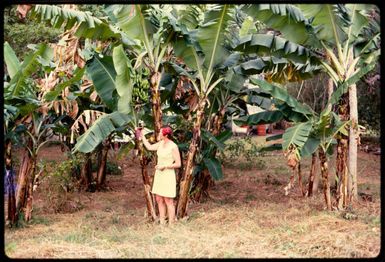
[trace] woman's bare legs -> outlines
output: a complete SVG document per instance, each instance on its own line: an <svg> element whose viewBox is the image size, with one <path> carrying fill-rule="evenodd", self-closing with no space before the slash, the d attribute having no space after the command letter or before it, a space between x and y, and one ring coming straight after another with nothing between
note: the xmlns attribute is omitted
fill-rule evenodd
<svg viewBox="0 0 385 262"><path fill-rule="evenodd" d="M169 220L169 224L171 224L175 222L175 212L174 199L172 198L167 197L163 197L165 203L167 207L168 218Z"/></svg>
<svg viewBox="0 0 385 262"><path fill-rule="evenodd" d="M161 224L165 224L166 208L164 197L157 195L155 195L156 200L158 204L159 212L160 225Z"/></svg>

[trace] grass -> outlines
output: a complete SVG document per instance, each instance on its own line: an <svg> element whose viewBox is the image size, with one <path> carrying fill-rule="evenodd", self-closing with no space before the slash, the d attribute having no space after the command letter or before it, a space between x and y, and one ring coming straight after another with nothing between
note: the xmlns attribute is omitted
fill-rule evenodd
<svg viewBox="0 0 385 262"><path fill-rule="evenodd" d="M62 218L53 224L50 232L48 227L34 227L27 231L23 229L6 233L6 252L11 257L43 257L49 253L57 255L50 257L83 258L87 257L102 258L164 258L187 257L191 258L244 257L270 258L275 257L332 257L375 256L379 251L379 231L367 230L373 228L380 228L378 223L364 224L359 221L347 221L332 214L321 212L310 212L311 206L305 205L303 209L291 208L282 209L281 207L268 203L258 208L252 207L231 207L211 206L210 210L195 211L188 221L180 221L172 226L161 226L140 221L136 223L127 222L123 225L114 223L114 214L106 214L102 216L88 216L87 220L83 219L88 215ZM121 220L128 220L127 215L120 215ZM371 244L372 250L365 244L368 240ZM17 239L18 244L14 241L7 242L11 239ZM349 233L354 227L354 234ZM32 233L37 238L31 238Z"/></svg>
<svg viewBox="0 0 385 262"><path fill-rule="evenodd" d="M108 176L108 183L114 190L104 192L88 193L72 193L84 207L72 213L46 213L44 201L38 201L39 193L36 199L32 221L21 228L5 228L5 253L12 258L310 258L337 258L376 257L379 253L381 245L380 238L380 200L378 195L373 195L373 202L359 201L350 212L355 215L356 219L346 219L342 212L325 212L323 196L320 192L311 198L302 198L294 188L288 197L283 195L283 187L287 184L290 174L282 155L269 155L261 157L268 167L264 169L240 170L236 167L224 167L225 179L216 182L210 193L211 199L202 203L189 203L188 219L179 221L173 226L164 226L148 222L144 216L145 212L142 183L139 169L134 166L124 166L126 159L122 159L123 176ZM374 165L367 165L371 183L362 176L359 181L359 189L379 190L380 186L379 162ZM360 156L361 164L373 160Z"/></svg>

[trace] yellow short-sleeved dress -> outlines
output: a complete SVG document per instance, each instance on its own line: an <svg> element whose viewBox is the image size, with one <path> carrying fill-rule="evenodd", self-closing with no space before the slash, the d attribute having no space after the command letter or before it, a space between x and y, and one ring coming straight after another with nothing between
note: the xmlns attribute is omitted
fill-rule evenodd
<svg viewBox="0 0 385 262"><path fill-rule="evenodd" d="M176 196L176 177L174 169L165 169L162 171L157 169L155 172L152 190L151 193L161 196L173 198ZM157 150L158 164L160 166L167 166L173 164L174 161L172 153L172 150L178 146L173 142L165 148L162 140Z"/></svg>

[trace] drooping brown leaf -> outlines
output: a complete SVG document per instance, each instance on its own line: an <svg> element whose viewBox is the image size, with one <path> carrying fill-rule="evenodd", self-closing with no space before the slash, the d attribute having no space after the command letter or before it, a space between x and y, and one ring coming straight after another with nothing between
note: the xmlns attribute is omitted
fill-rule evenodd
<svg viewBox="0 0 385 262"><path fill-rule="evenodd" d="M32 9L32 5L18 5L17 8L17 14L19 18L19 19L23 19L27 16L28 12Z"/></svg>
<svg viewBox="0 0 385 262"><path fill-rule="evenodd" d="M91 93L90 97L91 101L95 101L94 102L97 100L98 96L97 92L95 90Z"/></svg>
<svg viewBox="0 0 385 262"><path fill-rule="evenodd" d="M68 114L72 119L75 119L79 111L79 107L77 102L74 100L71 101L72 109Z"/></svg>

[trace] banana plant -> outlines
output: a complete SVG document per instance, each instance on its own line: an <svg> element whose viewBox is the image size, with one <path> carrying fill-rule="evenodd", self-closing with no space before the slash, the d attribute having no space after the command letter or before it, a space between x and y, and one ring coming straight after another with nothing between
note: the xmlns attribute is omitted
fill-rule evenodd
<svg viewBox="0 0 385 262"><path fill-rule="evenodd" d="M190 187L193 176L194 159L198 148L201 135L201 128L204 118L204 113L209 100L209 95L214 89L224 78L223 72L229 69L219 70L219 67L231 59L233 59L226 43L227 29L228 25L234 11L234 7L230 5L209 5L203 16L203 21L199 23L197 28L190 30L177 23L177 19L175 19L175 30L181 35L173 43L174 52L176 57L182 59L188 70L185 69L175 64L173 66L176 71L186 76L190 79L198 98L196 117L194 121L192 142L190 144L186 162L183 172L179 193L179 199L177 209L177 217L185 217L186 211ZM227 64L232 65L229 61Z"/></svg>
<svg viewBox="0 0 385 262"><path fill-rule="evenodd" d="M203 124L206 128L201 130L203 135L195 161L196 165L194 169L194 177L192 183L191 194L191 198L198 202L200 201L202 195L209 197L208 189L215 181L223 178L222 169L222 165L216 156L218 150L222 151L224 148L224 142L232 136L231 130L222 131L227 119L226 119L229 113L228 108L236 105L239 100L243 102L242 98L246 95L247 89L244 87L245 77L241 75L236 74L232 71L227 71L225 78L211 94L209 98L212 102L206 112L207 118Z"/></svg>
<svg viewBox="0 0 385 262"><path fill-rule="evenodd" d="M21 212L22 207L28 207L25 213L25 220L31 219L32 199L32 185L35 173L34 174L37 151L40 145L45 139L41 132L41 122L37 121L39 114L38 110L40 105L36 92L37 88L36 84L31 76L38 71L40 62L51 57L52 53L47 45L43 44L33 46L31 51L24 60L20 63L11 47L6 42L4 45L4 58L9 78L9 82L4 82L4 98L5 136L8 153L11 149L12 143L15 143L24 138L26 143L20 143L25 146L25 150L19 172L17 190L16 194L15 209L11 208L14 214L10 214L12 224L16 223ZM31 122L33 113L35 121ZM29 123L29 131L25 127ZM8 164L12 167L12 162Z"/></svg>
<svg viewBox="0 0 385 262"><path fill-rule="evenodd" d="M94 17L91 13L63 7L56 5L29 5L30 9L21 15L25 17L30 11L30 18L40 21L46 21L51 24L52 27L57 28L64 26L64 30L66 31L75 27L75 36L79 38L82 37L90 39L107 40L116 39L120 39L121 37L119 30L110 24L106 18L100 18Z"/></svg>
<svg viewBox="0 0 385 262"><path fill-rule="evenodd" d="M123 5L114 5L108 6L105 10L108 16L107 19L99 19L86 12L68 10L64 8L46 5L38 6L32 8L32 14L42 20L47 20L56 26L66 23L66 28L76 27L75 36L91 39L104 40L112 40L114 49L112 58L107 55L103 57L94 56L87 64L87 73L90 77L103 102L107 106L106 110L111 112L118 111L125 114L130 112L130 104L132 92L132 81L130 78L131 65L125 54L126 47L130 48L130 55L136 59L135 69L142 66L147 67L151 73L150 82L153 96L152 99L155 131L158 133L161 125L161 117L159 93L159 84L161 77L160 68L162 60L166 53L167 46L172 34L168 35L163 25L163 18L161 10L155 6L137 5L133 6ZM110 134L104 133L104 138ZM96 146L95 142L92 146Z"/></svg>
<svg viewBox="0 0 385 262"><path fill-rule="evenodd" d="M357 137L357 100L354 83L359 80L356 76L362 76L373 69L380 52L379 47L379 25L375 17L369 18L374 14L378 13L378 9L373 5L355 4L300 4L296 5L276 4L263 4L265 5L246 6L245 12L256 14L255 18L282 34L286 38L298 44L303 45L314 50L321 50L329 59L320 60L323 69L333 80L337 87L330 103L334 103L350 89L350 117L352 123L349 138L349 169L351 173L353 188L353 196L357 195L356 171ZM347 81L352 85L344 85ZM361 36L366 32L365 38ZM356 79L356 81L348 81L351 79Z"/></svg>
<svg viewBox="0 0 385 262"><path fill-rule="evenodd" d="M318 150L320 160L325 200L328 209L331 210L332 206L330 195L330 188L328 180L328 155L331 155L338 136L347 134L347 129L350 125L352 121L341 121L338 115L331 111L331 107L328 107L319 115L306 105L302 104L288 94L286 90L277 86L260 79L251 78L251 83L258 85L261 90L270 95L276 105L276 110L267 111L248 116L239 120L249 124L268 123L275 122L281 119L286 119L295 123L292 127L288 128L282 136L276 138L283 138L282 148L288 160L288 165L294 169L298 168L301 160L304 157L310 156Z"/></svg>

